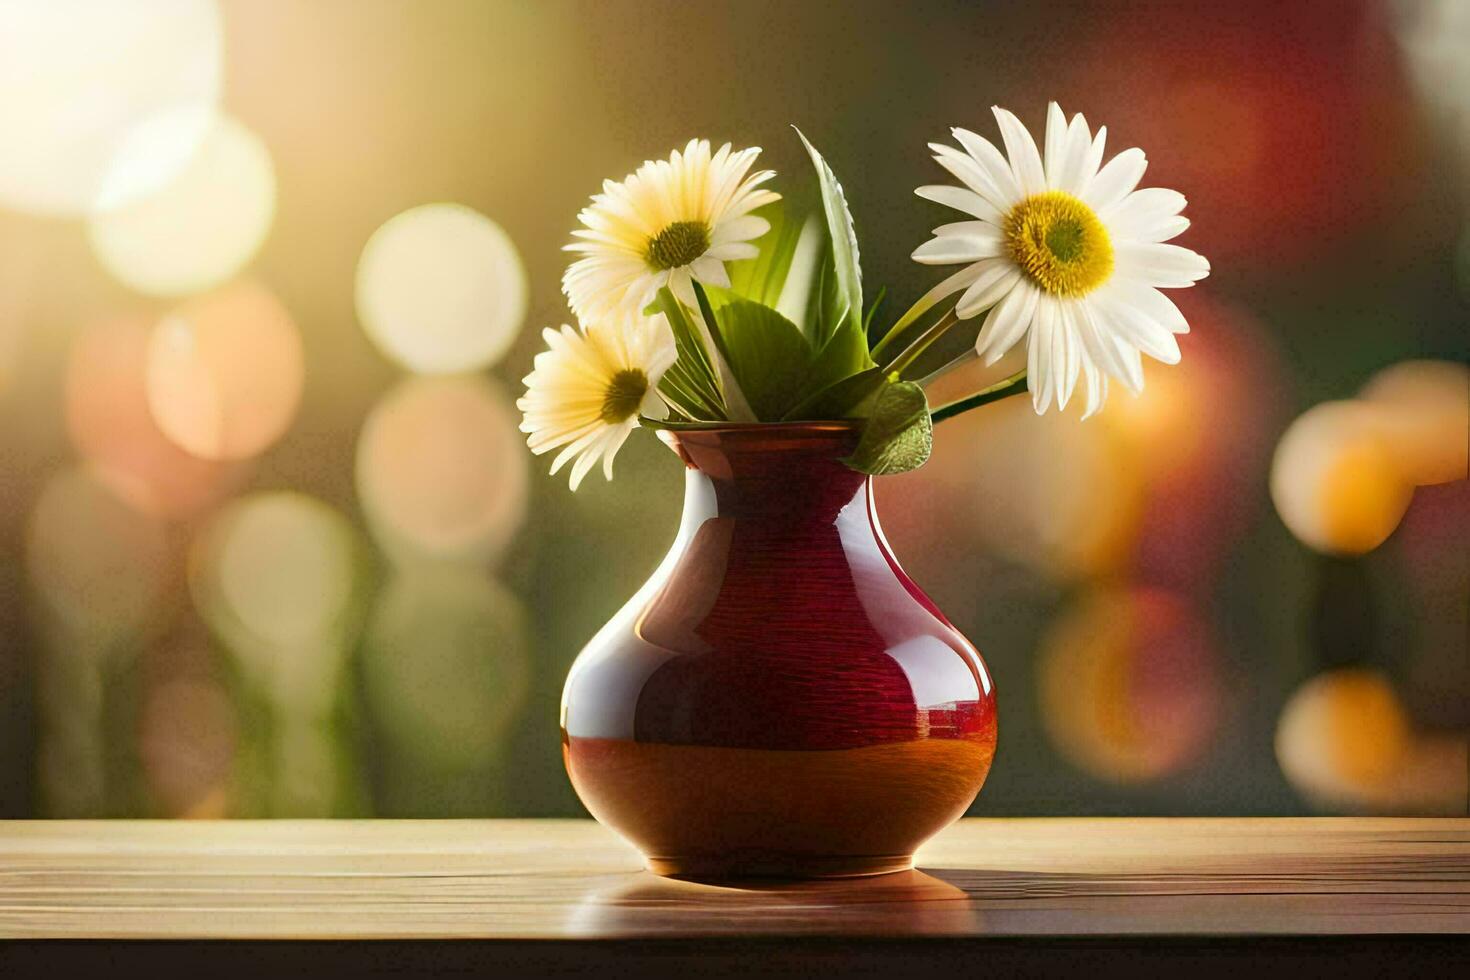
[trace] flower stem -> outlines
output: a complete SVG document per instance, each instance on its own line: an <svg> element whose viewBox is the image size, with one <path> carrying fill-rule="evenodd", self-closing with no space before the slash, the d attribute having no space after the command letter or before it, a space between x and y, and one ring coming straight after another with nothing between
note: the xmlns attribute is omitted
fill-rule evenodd
<svg viewBox="0 0 1470 980"><path fill-rule="evenodd" d="M929 327L905 349L890 360L884 367L884 374L891 374L905 370L931 345L949 329L959 321L952 308Z"/></svg>
<svg viewBox="0 0 1470 980"><path fill-rule="evenodd" d="M875 361L882 352L925 314L941 301L956 291L951 278L935 286L911 306L899 320L895 322L872 349L872 355Z"/></svg>
<svg viewBox="0 0 1470 980"><path fill-rule="evenodd" d="M971 345L954 358L917 381L921 387L926 387L944 375L965 365L979 357L975 347Z"/></svg>
<svg viewBox="0 0 1470 980"><path fill-rule="evenodd" d="M1028 390L1026 372L1023 370L970 396L949 403L931 411L931 420L936 424L967 411L1005 398L1024 393Z"/></svg>

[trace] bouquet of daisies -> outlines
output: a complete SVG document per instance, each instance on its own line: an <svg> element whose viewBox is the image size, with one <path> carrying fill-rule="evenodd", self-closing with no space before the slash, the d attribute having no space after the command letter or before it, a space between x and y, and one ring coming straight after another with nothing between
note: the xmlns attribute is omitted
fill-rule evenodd
<svg viewBox="0 0 1470 980"><path fill-rule="evenodd" d="M877 323L878 302L865 303L857 237L840 183L818 151L801 136L816 171L823 213L803 221L785 211L767 170L751 172L760 151L694 140L666 160L650 161L620 182L607 181L582 212L562 286L580 326L549 330L518 405L533 453L556 452L552 473L570 462L573 490L600 460L609 479L614 457L632 429L847 420L863 429L849 466L874 475L907 471L928 459L934 422L1029 389L1037 413L1081 401L1087 417L1102 408L1111 379L1136 392L1143 386L1142 354L1172 365L1181 357L1175 336L1189 330L1184 317L1160 289L1191 286L1210 271L1202 255L1168 242L1187 228L1182 194L1165 188L1137 188L1147 166L1143 151L1130 147L1104 163L1106 126L1093 135L1081 114L1068 119L1051 103L1042 153L1014 114L994 107L1004 150L969 130L953 129L958 146L930 144L935 160L961 184L918 187L918 196L962 213L964 219L941 225L912 255L919 264L961 266L890 324ZM1028 350L1025 370L944 406L930 407L924 386L972 358L992 365L1024 338ZM919 357L950 330L983 315L973 347L938 370L914 377Z"/></svg>

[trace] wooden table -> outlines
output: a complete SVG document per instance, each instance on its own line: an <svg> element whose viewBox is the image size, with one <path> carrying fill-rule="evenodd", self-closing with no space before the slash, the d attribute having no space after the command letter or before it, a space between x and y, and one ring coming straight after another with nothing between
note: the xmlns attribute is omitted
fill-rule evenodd
<svg viewBox="0 0 1470 980"><path fill-rule="evenodd" d="M588 821L126 822L0 822L0 939L0 976L22 967L51 970L105 964L201 975L239 967L264 977L342 967L359 972L508 967L554 973L644 974L651 966L699 977L729 970L799 975L840 968L845 974L1018 971L1130 966L1199 968L1330 955L1335 975L1443 969L1470 953L1470 819L970 819L951 828L920 853L920 871L837 882L716 886L661 879L640 871L636 853L608 832Z"/></svg>

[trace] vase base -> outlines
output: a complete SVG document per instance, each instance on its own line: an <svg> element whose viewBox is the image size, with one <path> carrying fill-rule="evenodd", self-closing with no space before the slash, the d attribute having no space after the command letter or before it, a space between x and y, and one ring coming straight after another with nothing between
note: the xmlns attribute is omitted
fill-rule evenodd
<svg viewBox="0 0 1470 980"><path fill-rule="evenodd" d="M809 855L738 855L699 855L683 857L647 857L646 863L648 870L660 876L706 882L759 878L766 879L805 880L866 877L913 870L914 866L913 855L845 855L831 856Z"/></svg>

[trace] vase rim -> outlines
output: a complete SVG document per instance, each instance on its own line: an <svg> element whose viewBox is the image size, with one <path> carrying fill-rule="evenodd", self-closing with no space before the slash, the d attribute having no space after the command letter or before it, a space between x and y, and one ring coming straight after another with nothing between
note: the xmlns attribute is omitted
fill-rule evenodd
<svg viewBox="0 0 1470 980"><path fill-rule="evenodd" d="M701 435L747 437L773 436L788 437L816 437L857 432L861 427L861 420L816 420L812 421L770 422L721 422L699 423L657 428L660 438L674 437L682 439Z"/></svg>
<svg viewBox="0 0 1470 980"><path fill-rule="evenodd" d="M703 468L690 454L691 449L705 460L733 452L743 456L754 454L789 453L813 458L824 457L834 459L849 455L855 448L861 431L861 422L848 420L766 423L726 423L703 425L696 428L658 429L658 437L690 465Z"/></svg>

